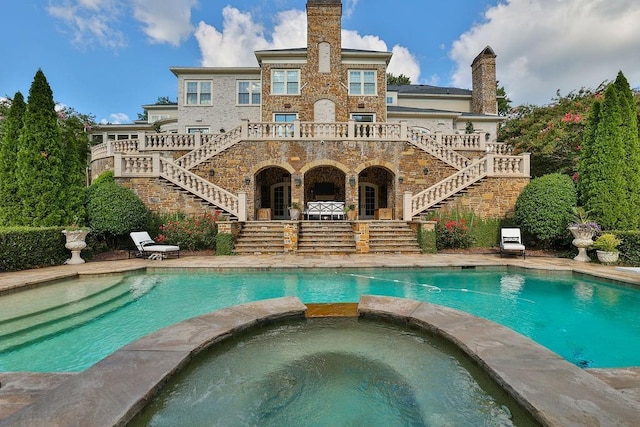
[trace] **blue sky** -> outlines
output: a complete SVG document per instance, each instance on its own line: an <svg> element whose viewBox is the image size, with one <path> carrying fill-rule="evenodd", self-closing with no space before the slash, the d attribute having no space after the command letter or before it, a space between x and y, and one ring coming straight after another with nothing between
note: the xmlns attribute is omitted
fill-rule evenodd
<svg viewBox="0 0 640 427"><path fill-rule="evenodd" d="M27 96L35 72L40 67L47 77L56 101L84 114L93 114L99 122L126 123L135 120L143 104L154 103L160 95L176 100L177 82L169 66L256 66L253 49L305 47L305 0L228 0L223 2L196 0L2 0L4 38L0 51L0 97L12 97L17 90ZM343 0L343 47L394 51L390 71L407 75L416 83L470 88L470 61L488 44L497 52L497 75L515 104L544 104L550 102L558 89L564 94L582 87L595 87L603 81L613 79L619 70L623 71L634 88L640 85L640 3L636 0L406 0L394 2L386 0Z"/></svg>

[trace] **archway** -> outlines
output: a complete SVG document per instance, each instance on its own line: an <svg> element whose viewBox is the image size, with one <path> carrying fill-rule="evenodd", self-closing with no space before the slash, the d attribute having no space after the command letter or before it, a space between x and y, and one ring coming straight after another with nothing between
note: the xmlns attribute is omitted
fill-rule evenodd
<svg viewBox="0 0 640 427"><path fill-rule="evenodd" d="M270 219L281 220L289 219L289 213L288 208L291 202L291 174L283 167L266 167L256 174L256 182L255 205L258 211L258 219L265 219L265 217L260 218L260 213L268 209Z"/></svg>
<svg viewBox="0 0 640 427"><path fill-rule="evenodd" d="M394 177L393 173L384 167L376 166L371 166L361 171L358 176L358 215L359 219L374 219L376 210L381 209L393 208L395 205L395 193L393 190Z"/></svg>

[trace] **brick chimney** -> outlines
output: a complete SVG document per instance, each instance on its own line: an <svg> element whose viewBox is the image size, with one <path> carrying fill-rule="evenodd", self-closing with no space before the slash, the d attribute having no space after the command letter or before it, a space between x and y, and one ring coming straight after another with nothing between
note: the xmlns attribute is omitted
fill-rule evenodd
<svg viewBox="0 0 640 427"><path fill-rule="evenodd" d="M472 62L472 113L481 114L497 115L496 59L496 55L491 47L487 46L483 50Z"/></svg>

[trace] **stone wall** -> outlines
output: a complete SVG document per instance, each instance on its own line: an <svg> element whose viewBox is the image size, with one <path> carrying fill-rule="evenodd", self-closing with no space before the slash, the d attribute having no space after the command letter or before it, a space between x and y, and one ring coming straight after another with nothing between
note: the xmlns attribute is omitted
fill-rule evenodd
<svg viewBox="0 0 640 427"><path fill-rule="evenodd" d="M529 182L530 178L509 178L491 177L469 188L467 193L448 202L442 209L454 209L457 207L473 212L481 218L506 218L513 217L516 200L524 188Z"/></svg>

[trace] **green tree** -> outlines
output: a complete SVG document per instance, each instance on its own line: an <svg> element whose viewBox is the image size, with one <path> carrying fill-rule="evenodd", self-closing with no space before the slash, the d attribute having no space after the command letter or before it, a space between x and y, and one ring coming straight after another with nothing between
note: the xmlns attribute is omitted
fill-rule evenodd
<svg viewBox="0 0 640 427"><path fill-rule="evenodd" d="M625 164L626 158L622 127L622 108L616 87L612 84L608 86L605 92L604 100L600 106L594 106L593 111L589 116L589 123L586 137L583 141L584 146L581 153L579 165L579 189L584 208L590 212L592 217L606 229L626 229L633 225L628 217L629 211L628 186L624 175L626 170Z"/></svg>
<svg viewBox="0 0 640 427"><path fill-rule="evenodd" d="M21 204L17 194L18 192L16 167L18 148L18 140L23 124L23 118L25 113L26 107L23 96L21 92L17 92L14 96L4 122L4 128L2 142L0 146L0 199L2 202L0 205L0 226L8 226L18 224L21 216Z"/></svg>
<svg viewBox="0 0 640 427"><path fill-rule="evenodd" d="M16 164L18 192L22 205L21 225L34 226L46 226L61 225L74 216L75 212L65 212L66 195L65 186L65 152L58 124L58 116L55 110L52 91L42 71L38 70L30 87L23 127L20 133Z"/></svg>
<svg viewBox="0 0 640 427"><path fill-rule="evenodd" d="M613 84L617 92L621 109L621 115L622 123L620 131L625 153L625 161L622 166L624 170L623 175L626 179L627 183L627 195L629 204L627 215L630 227L637 228L640 226L640 143L638 127L638 111L634 96L629 84L621 70Z"/></svg>
<svg viewBox="0 0 640 427"><path fill-rule="evenodd" d="M155 105L168 105L175 104L175 102L171 101L170 97L164 96L160 97L158 97L156 102ZM137 120L140 121L145 121L145 123L148 119L148 113L146 109L141 113L137 113Z"/></svg>
<svg viewBox="0 0 640 427"><path fill-rule="evenodd" d="M512 109L511 104L512 101L508 97L504 86L499 86L499 82L496 80L497 90L497 97L498 114L504 117L508 115Z"/></svg>
<svg viewBox="0 0 640 427"><path fill-rule="evenodd" d="M390 73L387 73L387 85L408 85L412 84L410 78L402 74L401 73L398 77Z"/></svg>
<svg viewBox="0 0 640 427"><path fill-rule="evenodd" d="M527 105L518 106L510 111L508 120L499 129L498 139L513 145L517 152L531 152L531 170L532 176L537 177L556 172L572 175L576 172L578 159L582 148L583 131L586 123L586 118L596 97L601 96L604 87L600 86L595 91L583 88L576 92L571 92L564 97L558 92L556 98L548 105L543 106Z"/></svg>

